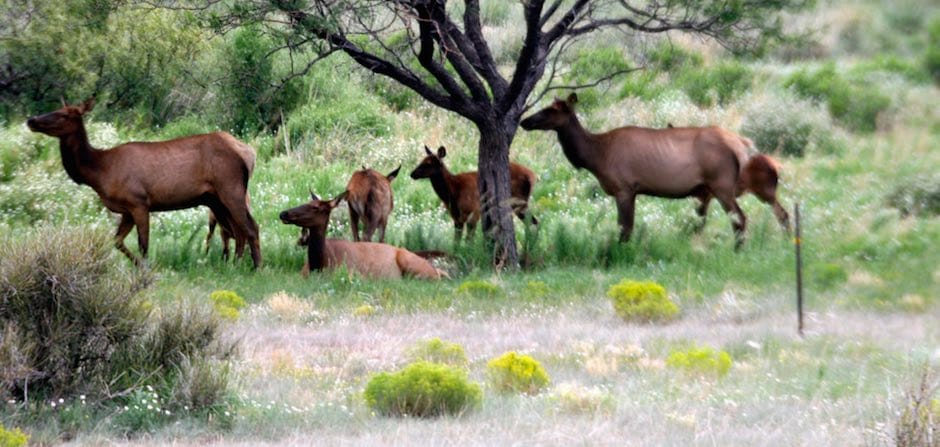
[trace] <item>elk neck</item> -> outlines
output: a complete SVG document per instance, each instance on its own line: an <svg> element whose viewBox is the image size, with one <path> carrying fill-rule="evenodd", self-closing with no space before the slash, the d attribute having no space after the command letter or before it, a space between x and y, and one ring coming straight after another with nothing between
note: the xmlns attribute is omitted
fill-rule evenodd
<svg viewBox="0 0 940 447"><path fill-rule="evenodd" d="M441 171L429 177L433 188L435 192L442 201L450 207L450 204L454 201L456 188L452 184L454 181L454 177L445 166L441 166Z"/></svg>
<svg viewBox="0 0 940 447"><path fill-rule="evenodd" d="M326 247L326 228L309 227L310 232L308 240L308 263L310 270L314 270L318 271L323 270L326 266L326 255L325 251Z"/></svg>
<svg viewBox="0 0 940 447"><path fill-rule="evenodd" d="M560 143L564 153L573 166L579 169L587 169L592 172L595 168L594 160L597 156L595 147L594 136L583 127L576 116L573 114L569 123L556 129Z"/></svg>
<svg viewBox="0 0 940 447"><path fill-rule="evenodd" d="M90 144L83 123L79 123L79 127L75 132L59 137L60 141L60 152L64 168L69 177L78 184L92 184L97 177L96 175L99 168L99 151L93 148Z"/></svg>

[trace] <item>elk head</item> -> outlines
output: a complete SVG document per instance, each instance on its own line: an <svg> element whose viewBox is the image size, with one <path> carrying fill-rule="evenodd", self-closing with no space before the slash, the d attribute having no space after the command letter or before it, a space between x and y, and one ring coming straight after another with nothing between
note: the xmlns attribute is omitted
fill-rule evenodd
<svg viewBox="0 0 940 447"><path fill-rule="evenodd" d="M283 223L296 225L305 228L310 228L314 231L321 234L325 234L331 211L343 200L346 198L347 192L344 192L331 200L320 200L315 194L311 193L311 200L307 203L284 211L280 213L280 218Z"/></svg>
<svg viewBox="0 0 940 447"><path fill-rule="evenodd" d="M427 155L410 174L411 178L416 179L429 178L441 172L444 167L442 160L446 155L446 149L443 145L439 147L435 155L425 144L424 148Z"/></svg>
<svg viewBox="0 0 940 447"><path fill-rule="evenodd" d="M82 116L93 109L96 100L93 97L78 105L68 105L63 100L63 105L60 109L44 114L31 117L27 121L27 126L34 132L39 132L51 136L57 137L72 134L82 127Z"/></svg>
<svg viewBox="0 0 940 447"><path fill-rule="evenodd" d="M565 126L574 114L574 108L578 100L576 93L571 93L566 100L557 99L548 107L531 115L520 122L521 127L526 130L552 130Z"/></svg>

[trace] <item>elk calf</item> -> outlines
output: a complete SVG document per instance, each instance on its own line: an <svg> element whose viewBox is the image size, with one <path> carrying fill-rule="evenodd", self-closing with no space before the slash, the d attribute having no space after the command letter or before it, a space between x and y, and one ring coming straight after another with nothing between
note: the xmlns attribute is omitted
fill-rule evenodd
<svg viewBox="0 0 940 447"><path fill-rule="evenodd" d="M393 208L393 195L390 182L395 179L401 167L400 166L385 176L374 170L363 168L352 175L346 187L347 194L346 200L349 207L350 221L354 241L360 241L359 222L362 218L364 225L364 236L366 241L371 241L375 230L379 230L379 242L385 242L386 227L388 218Z"/></svg>
<svg viewBox="0 0 940 447"><path fill-rule="evenodd" d="M439 146L436 155L425 145L426 156L410 174L411 178L416 179L429 178L435 192L447 208L455 225L455 242L460 240L465 226L468 240L473 235L480 216L480 198L477 182L479 173L472 171L452 175L442 161L446 156L446 147ZM524 222L529 218L534 225L538 225L538 220L528 212L528 201L537 178L534 172L524 166L510 162L510 192L513 200L511 206L518 217Z"/></svg>
<svg viewBox="0 0 940 447"><path fill-rule="evenodd" d="M329 239L325 237L331 211L347 196L349 192L345 192L329 201L320 200L316 195L311 194L311 200L306 204L280 212L280 218L283 223L295 225L309 229L308 248L308 257L303 272L305 276L311 270L333 269L342 266L365 276L377 278L399 278L403 276L410 276L422 279L437 280L447 275L436 269L425 259L407 250L382 243L372 242L359 242Z"/></svg>

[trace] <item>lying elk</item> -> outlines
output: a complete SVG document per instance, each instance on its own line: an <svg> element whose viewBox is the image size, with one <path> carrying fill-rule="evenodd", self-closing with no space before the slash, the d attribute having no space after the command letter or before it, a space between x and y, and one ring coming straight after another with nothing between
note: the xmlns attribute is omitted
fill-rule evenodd
<svg viewBox="0 0 940 447"><path fill-rule="evenodd" d="M175 210L205 205L210 208L223 226L231 230L236 240L236 256L241 257L246 240L250 249L253 263L256 268L262 263L257 226L246 205L247 186L250 170L243 155L252 150L229 134L222 132L190 136L162 142L133 142L120 145L109 150L96 150L89 144L82 116L93 109L94 98L79 105L64 104L59 110L27 119L30 130L59 138L61 155L65 171L74 182L91 186L108 209L122 216L115 237L115 246L139 266L148 252L150 212ZM136 225L141 258L134 256L124 244L124 239Z"/></svg>
<svg viewBox="0 0 940 447"><path fill-rule="evenodd" d="M385 242L386 227L388 218L393 208L393 198L391 183L400 171L401 165L386 176L374 170L363 168L352 175L346 187L348 194L346 198L349 207L350 221L354 241L360 241L359 222L361 217L364 224L364 236L366 241L371 241L375 230L379 230L379 242Z"/></svg>
<svg viewBox="0 0 940 447"><path fill-rule="evenodd" d="M411 178L416 179L429 178L435 192L447 208L455 224L455 240L460 241L464 227L466 227L468 240L473 235L480 216L480 198L477 183L479 174L475 171L451 174L442 161L446 156L446 147L439 146L436 155L425 145L426 156L410 174ZM516 215L526 223L527 216L535 226L539 221L528 212L528 201L537 178L534 172L524 166L510 162L510 191L513 201L511 205Z"/></svg>
<svg viewBox="0 0 940 447"><path fill-rule="evenodd" d="M307 242L308 256L302 272L305 277L310 270L333 269L342 266L365 276L377 278L399 278L403 276L411 276L422 279L439 279L446 275L436 269L425 259L408 250L377 242L359 242L330 239L325 238L331 212L349 193L345 192L335 198L327 201L319 199L315 194L311 194L311 200L306 204L280 212L280 218L283 223L295 225L309 229L309 237Z"/></svg>
<svg viewBox="0 0 940 447"><path fill-rule="evenodd" d="M711 197L717 198L727 213L737 215L731 221L736 237L736 247L740 246L746 226L746 219L735 198L749 190L762 201L771 205L780 224L789 232L789 216L776 198L779 166L770 156L760 154L748 157L746 152L754 146L750 140L718 127L698 127L655 129L627 126L594 135L583 128L575 113L576 95L572 94L564 101L556 99L550 106L524 119L520 125L527 130L555 130L565 155L575 167L587 169L595 175L604 191L616 199L622 241L628 241L633 228L635 199L638 194L670 198L697 197L701 202L697 212L704 220Z"/></svg>

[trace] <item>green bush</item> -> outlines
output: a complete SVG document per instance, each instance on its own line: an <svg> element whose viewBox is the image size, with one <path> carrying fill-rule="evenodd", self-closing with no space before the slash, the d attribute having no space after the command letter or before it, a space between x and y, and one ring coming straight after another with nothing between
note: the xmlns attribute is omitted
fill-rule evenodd
<svg viewBox="0 0 940 447"><path fill-rule="evenodd" d="M705 346L706 347L693 347L682 350L675 350L671 351L666 360L666 365L673 368L682 370L693 374L717 377L722 377L727 374L731 367L732 363L732 358L728 352Z"/></svg>
<svg viewBox="0 0 940 447"><path fill-rule="evenodd" d="M911 176L905 179L895 186L886 199L889 205L899 210L903 215L928 216L940 215L940 174L934 173Z"/></svg>
<svg viewBox="0 0 940 447"><path fill-rule="evenodd" d="M937 84L940 84L940 19L936 19L928 26L928 37L927 50L924 56L924 64L926 69Z"/></svg>
<svg viewBox="0 0 940 447"><path fill-rule="evenodd" d="M649 281L642 282L628 280L624 280L609 288L607 294L611 301L617 315L626 321L639 321L643 322L666 321L673 319L678 313L679 309L677 305L668 298L665 288L659 284Z"/></svg>
<svg viewBox="0 0 940 447"><path fill-rule="evenodd" d="M519 354L515 352L508 352L499 357L491 360L487 363L487 373L490 383L497 391L505 393L523 393L531 395L537 394L547 386L550 382L549 376L539 362L527 355Z"/></svg>
<svg viewBox="0 0 940 447"><path fill-rule="evenodd" d="M244 299L235 292L230 290L216 290L210 294L210 300L220 316L230 320L236 320L240 315L240 310L247 306Z"/></svg>
<svg viewBox="0 0 940 447"><path fill-rule="evenodd" d="M802 70L794 74L784 84L800 95L827 104L830 114L843 125L852 130L862 132L871 132L877 129L878 119L880 115L888 110L891 105L891 100L881 92L876 84L860 82L850 82L837 72L833 63L826 66L812 73L806 70Z"/></svg>
<svg viewBox="0 0 940 447"><path fill-rule="evenodd" d="M417 343L409 349L407 355L414 362L422 361L434 363L443 364L459 367L465 367L469 364L465 351L461 345L454 343L443 341L439 338L432 338Z"/></svg>
<svg viewBox="0 0 940 447"><path fill-rule="evenodd" d="M710 107L716 104L721 105L726 105L750 89L753 81L753 75L747 67L740 63L732 61L727 61L710 68L706 67L688 70L682 73L677 80L691 100L696 104L702 107Z"/></svg>
<svg viewBox="0 0 940 447"><path fill-rule="evenodd" d="M364 391L364 397L368 406L382 415L395 416L431 417L446 414L454 415L479 405L482 399L482 392L479 385L469 382L464 371L458 368L427 362L416 362L395 373L378 373L370 379Z"/></svg>
<svg viewBox="0 0 940 447"><path fill-rule="evenodd" d="M747 106L740 132L753 140L757 148L762 152L772 152L795 157L800 157L808 153L830 154L840 152L844 143L837 135L830 116L818 106L809 101L793 97L790 93L783 96L772 95L758 98Z"/></svg>
<svg viewBox="0 0 940 447"><path fill-rule="evenodd" d="M461 294L465 294L480 297L495 297L501 293L501 289L498 285L482 280L467 280L460 284L456 289L456 293Z"/></svg>
<svg viewBox="0 0 940 447"><path fill-rule="evenodd" d="M660 71L673 72L680 69L701 67L704 63L704 59L700 54L692 52L667 41L664 41L647 53L648 62Z"/></svg>
<svg viewBox="0 0 940 447"><path fill-rule="evenodd" d="M813 283L819 288L823 290L829 289L843 283L848 279L848 275L844 268L840 265L835 263L824 263L820 264L814 264L809 270L809 275Z"/></svg>
<svg viewBox="0 0 940 447"><path fill-rule="evenodd" d="M0 447L21 447L26 446L29 438L29 436L24 433L19 429L15 428L11 430L6 429L2 423L0 423Z"/></svg>
<svg viewBox="0 0 940 447"><path fill-rule="evenodd" d="M126 264L117 260L111 236L71 226L66 228L44 227L0 240L0 327L4 328L0 335L0 398L19 400L28 399L38 401L60 396L88 395L88 401L105 405L122 405L122 399L110 398L115 390L130 394L149 385L168 395L188 380L194 383L192 365L210 363L214 367L202 370L201 389L190 392L193 400L177 396L166 405L207 410L228 392L227 366L235 346L222 340L220 322L210 307L181 303L155 308L139 294L149 283L149 277L137 270L129 271L120 267Z"/></svg>

